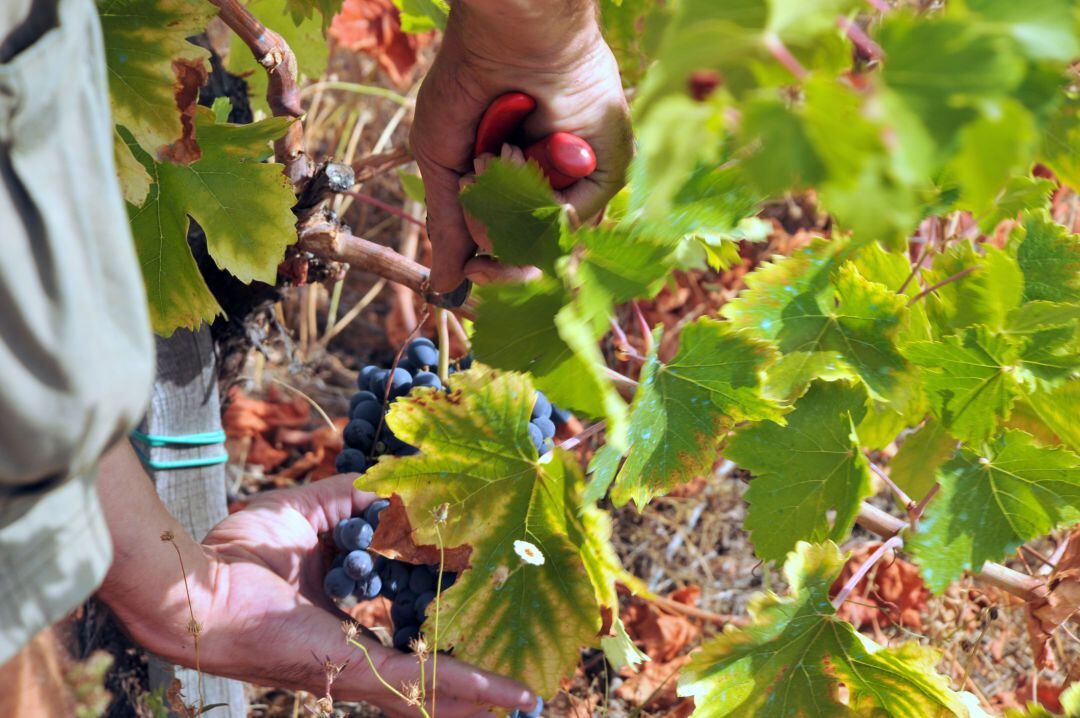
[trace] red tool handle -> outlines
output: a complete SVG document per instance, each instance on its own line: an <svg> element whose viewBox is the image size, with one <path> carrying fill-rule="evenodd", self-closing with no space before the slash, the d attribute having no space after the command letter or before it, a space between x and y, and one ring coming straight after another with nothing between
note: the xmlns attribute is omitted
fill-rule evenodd
<svg viewBox="0 0 1080 718"><path fill-rule="evenodd" d="M561 190L593 172L596 167L596 157L591 147L584 139L567 132L556 132L524 148L526 158L536 161L554 189ZM497 98L486 110L478 126L474 150L474 157L486 153L498 154L504 143L519 144L521 127L525 119L536 107L536 101L530 96L522 92L509 92Z"/></svg>

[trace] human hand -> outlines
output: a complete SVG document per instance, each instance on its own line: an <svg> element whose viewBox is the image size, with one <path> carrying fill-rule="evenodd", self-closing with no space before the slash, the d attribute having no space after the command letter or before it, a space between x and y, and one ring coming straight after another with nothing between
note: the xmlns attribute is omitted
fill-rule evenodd
<svg viewBox="0 0 1080 718"><path fill-rule="evenodd" d="M281 618L288 621L288 604L309 604L334 614L336 640L343 646L345 639L338 622L343 617L321 589L324 570L318 535L331 530L340 519L359 514L376 496L353 489L354 475L339 475L299 488L265 493L212 529L203 542L224 562L230 584L238 587L219 608L235 621L248 625L275 609L285 611ZM428 686L429 705L437 700L437 714L449 718L467 718L490 715L489 707L531 710L537 699L517 682L486 672L447 656L438 656L438 686ZM334 682L333 694L337 698L360 698L378 706L393 718L419 715L418 710L395 696L372 675L368 661L358 649L349 657L350 665ZM364 644L380 677L399 691L404 684L419 682L422 675L432 676L431 657L423 673L417 657L381 645L377 640L359 634L354 640ZM280 641L276 619L270 625L252 626L252 630L267 632L267 641Z"/></svg>
<svg viewBox="0 0 1080 718"><path fill-rule="evenodd" d="M101 459L98 488L114 547L114 561L97 595L109 606L137 643L167 660L214 674L323 695L327 680L324 659L343 668L332 685L332 696L342 700L365 700L382 708L392 718L416 717L420 713L382 685L379 677L397 689L426 675L429 706L435 699L440 718L472 718L491 715L490 707L531 710L537 700L524 686L445 656L438 657L438 685L432 686L430 664L421 671L417 657L391 649L364 635L356 638L368 650L378 678L360 649L346 645L341 613L323 594L319 534L330 530L341 519L361 512L375 497L353 489L354 475L338 475L305 487L265 493L215 526L199 545L164 507L128 442L122 441Z"/></svg>
<svg viewBox="0 0 1080 718"><path fill-rule="evenodd" d="M525 135L537 139L559 130L582 136L597 153L597 168L592 174L557 194L583 220L597 214L622 185L633 150L628 111L616 62L600 34L592 0L568 0L569 9L545 7L523 0L461 0L453 5L441 49L419 92L410 141L427 190L428 228L434 252L430 282L434 291L445 292L455 289L466 276L475 281L525 277L520 268L502 267L486 258L472 259L478 245L457 198L462 183L473 170L473 144L480 117L495 98L514 89L535 97L539 107L526 119Z"/></svg>

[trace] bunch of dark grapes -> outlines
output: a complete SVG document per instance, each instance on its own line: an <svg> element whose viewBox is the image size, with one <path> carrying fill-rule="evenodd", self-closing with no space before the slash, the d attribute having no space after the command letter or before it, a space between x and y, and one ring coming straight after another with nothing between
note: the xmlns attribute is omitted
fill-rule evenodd
<svg viewBox="0 0 1080 718"><path fill-rule="evenodd" d="M407 651L411 642L418 637L428 609L436 597L436 587L439 582L439 565L417 565L372 554L368 550L382 511L390 504L386 499L372 502L361 516L343 520L334 528L333 539L338 552L324 580L324 590L334 600L372 600L381 595L391 601L391 617L394 629L393 644L398 650ZM336 459L337 471L363 473L380 455L409 456L419 451L395 436L384 420L388 405L416 388L444 389L436 372L440 354L431 339L417 338L407 346L404 358L391 370L371 365L363 367L358 378L359 391L351 397L348 423L344 431L345 447ZM528 427L529 435L540 456L551 452L557 427L568 422L570 414L552 404L542 392L537 391ZM532 712L513 712L510 718L538 718L543 705L540 700ZM447 590L456 580L456 573L443 571L440 590ZM466 369L471 365L471 357L467 357L449 370Z"/></svg>

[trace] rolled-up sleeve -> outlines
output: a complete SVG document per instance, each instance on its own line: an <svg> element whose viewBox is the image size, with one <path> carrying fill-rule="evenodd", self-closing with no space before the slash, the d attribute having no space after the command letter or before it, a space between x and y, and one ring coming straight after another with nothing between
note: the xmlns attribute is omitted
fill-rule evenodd
<svg viewBox="0 0 1080 718"><path fill-rule="evenodd" d="M143 286L116 177L101 32L93 0L59 0L57 24L0 68L0 437L0 664L35 632L73 608L97 586L107 569L111 550L93 484L97 457L137 421L145 406L153 380L153 347Z"/></svg>

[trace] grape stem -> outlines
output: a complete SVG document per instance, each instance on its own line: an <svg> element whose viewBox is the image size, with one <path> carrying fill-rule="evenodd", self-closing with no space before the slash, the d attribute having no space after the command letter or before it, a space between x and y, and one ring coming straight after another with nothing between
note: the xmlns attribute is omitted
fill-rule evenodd
<svg viewBox="0 0 1080 718"><path fill-rule="evenodd" d="M962 270L926 288L913 297L908 301L907 306L911 305L940 288L967 276L977 270L982 269L981 265L973 265Z"/></svg>
<svg viewBox="0 0 1080 718"><path fill-rule="evenodd" d="M779 36L771 32L767 32L762 40L766 48L775 59L798 79L803 80L808 76L808 72L782 41Z"/></svg>
<svg viewBox="0 0 1080 718"><path fill-rule="evenodd" d="M869 462L870 468L889 488L894 494L907 512L910 514L917 506L916 502L907 495L889 476L883 469L873 462Z"/></svg>
<svg viewBox="0 0 1080 718"><path fill-rule="evenodd" d="M424 221L390 204L369 195L363 193L352 191L341 193L351 197L356 200L382 210L392 215L422 228L427 227Z"/></svg>
<svg viewBox="0 0 1080 718"><path fill-rule="evenodd" d="M864 30L855 22L846 16L841 15L837 17L837 24L845 33L849 39L863 54L872 59L879 60L884 57L884 52L880 46L866 34Z"/></svg>

